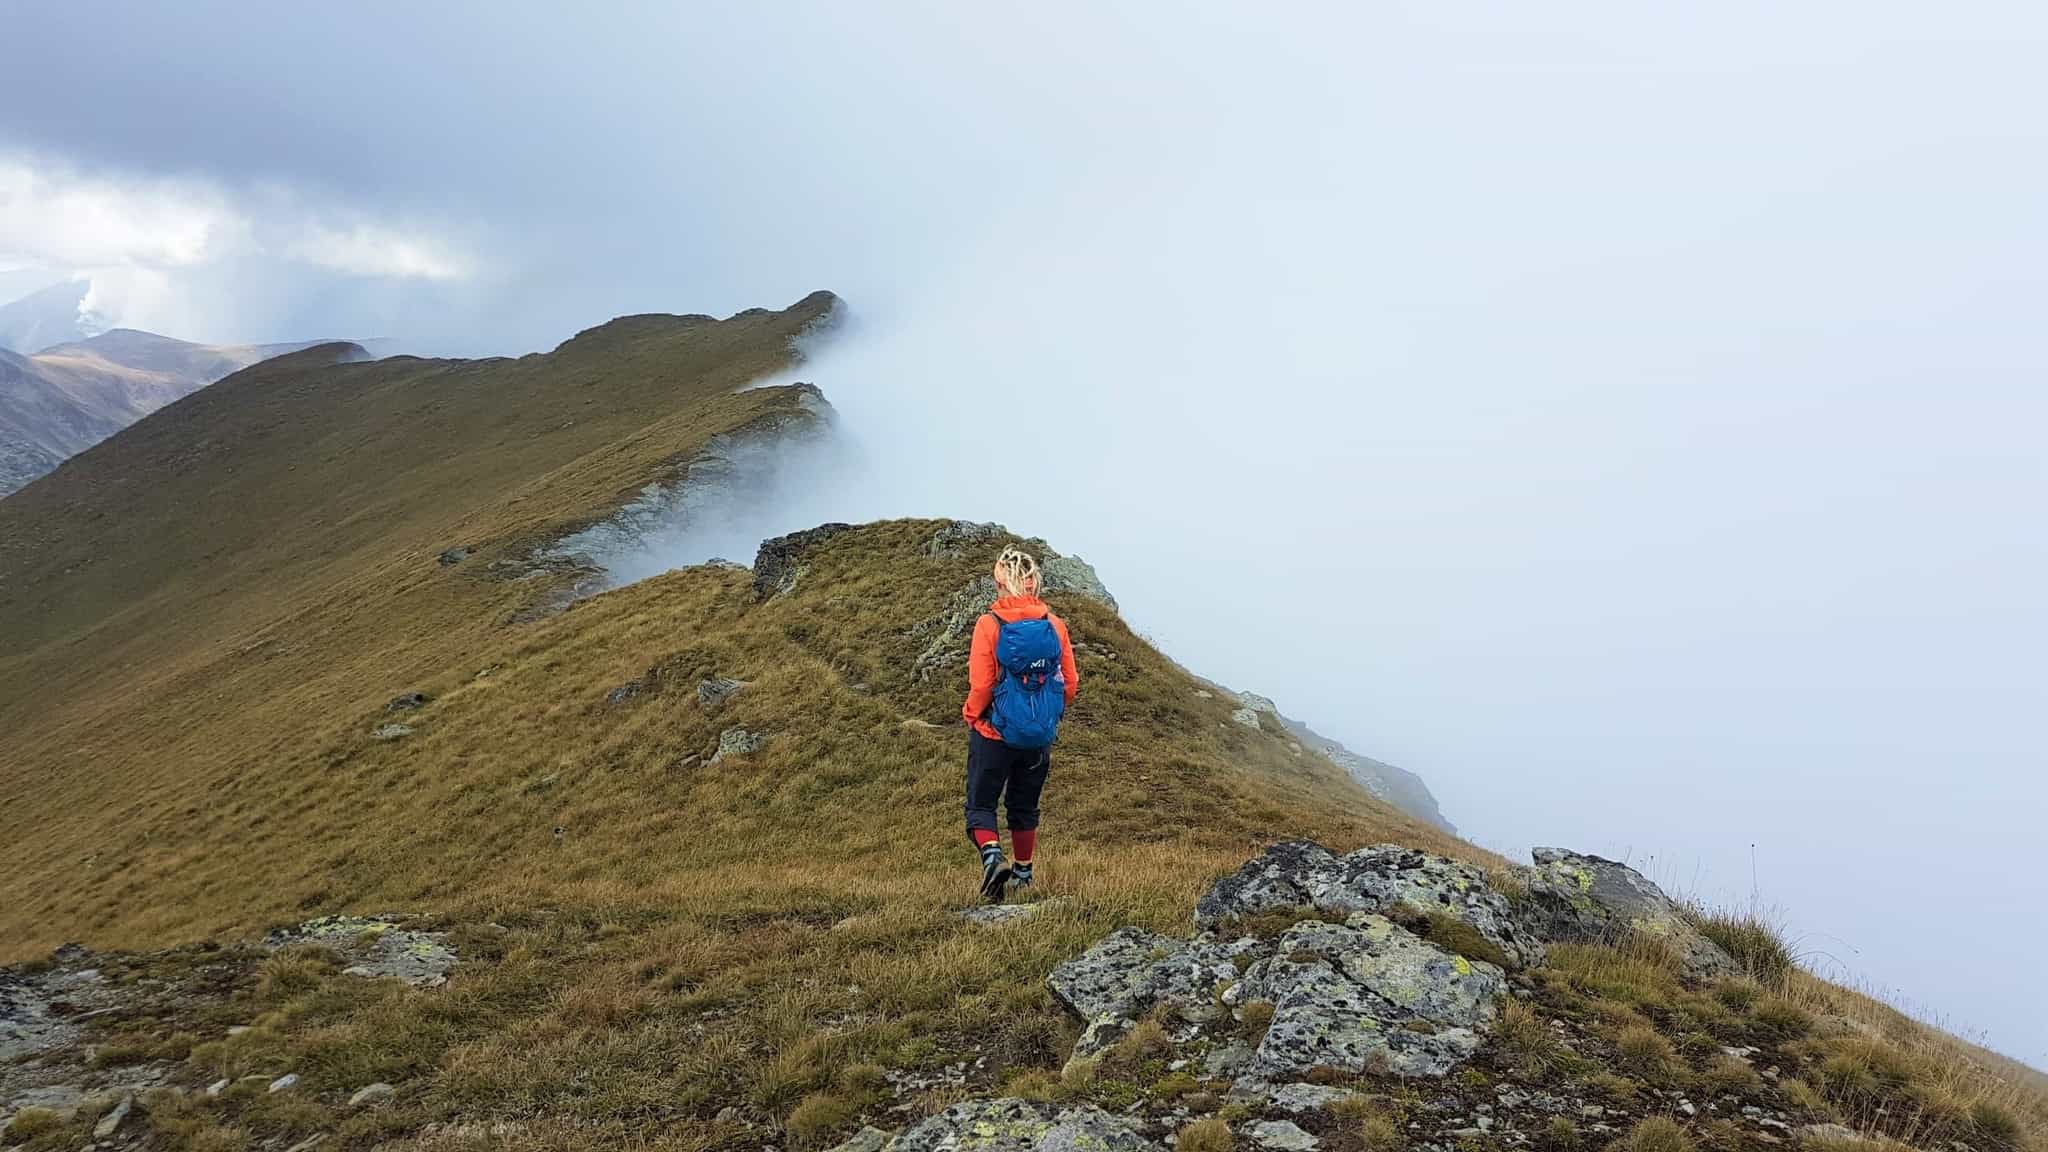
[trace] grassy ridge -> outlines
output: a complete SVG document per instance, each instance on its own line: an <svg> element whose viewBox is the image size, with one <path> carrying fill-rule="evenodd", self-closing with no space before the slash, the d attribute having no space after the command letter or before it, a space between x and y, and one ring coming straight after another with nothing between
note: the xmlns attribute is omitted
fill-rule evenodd
<svg viewBox="0 0 2048 1152"><path fill-rule="evenodd" d="M1375 802L1327 760L1230 721L1230 707L1089 599L1056 599L1079 641L1083 694L1064 728L1047 797L1041 895L1059 901L1024 926L981 929L955 915L973 887L960 821L960 670L916 676L936 618L1002 542L935 548L942 521L888 521L834 535L807 552L792 590L761 601L748 572L708 567L673 572L530 619L564 577L526 562L535 547L602 516L715 436L797 411L793 389L734 390L791 362L790 341L831 305L815 296L782 313L621 319L522 360L341 363L320 349L261 366L152 416L0 506L0 843L0 960L30 959L65 939L133 949L238 934L327 912L419 911L447 927L468 964L435 993L355 980L315 949L265 959L232 1000L177 1023L179 1078L194 1084L287 1068L304 1076L303 1092L153 1101L148 1121L167 1147L223 1152L326 1133L351 1150L394 1140L441 1147L460 1124L463 1144L697 1149L824 1145L897 1101L927 1112L973 1091L1053 1083L1074 1031L1042 987L1050 968L1125 923L1178 933L1206 884L1272 839L1307 836L1338 850L1387 839L1498 865L1485 854ZM1566 951L1549 977L1556 1004L1611 1029L1620 1082L1730 1075L1700 1037L1770 1026L1771 1013L1879 1020L1853 995L1774 966L1767 995L1726 1015L1625 950ZM1812 1110L1904 1134L1870 1105L1908 1063L1922 1082L1947 1077L1964 1112L1987 1097L2038 1132L2040 1095L1987 1093L1978 1060L1945 1036L1869 1024L1887 1052L1816 1047L1801 1059L1838 1068ZM392 1107L350 1113L343 1101L372 1079L398 1085ZM712 760L732 727L767 737L756 752ZM697 685L714 676L746 682L727 702L704 704ZM127 1039L135 1052L166 1053L155 1027ZM54 1126L47 1148L77 1147L77 1126ZM415 690L431 700L395 715L384 703ZM1772 939L1749 938L1745 953L1770 968ZM1519 1034L1541 1065L1541 1022ZM414 728L401 740L373 735L394 719Z"/></svg>

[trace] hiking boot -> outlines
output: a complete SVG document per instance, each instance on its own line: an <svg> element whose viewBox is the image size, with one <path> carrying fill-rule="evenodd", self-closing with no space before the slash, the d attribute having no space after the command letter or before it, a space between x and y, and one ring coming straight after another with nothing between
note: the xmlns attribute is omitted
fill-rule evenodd
<svg viewBox="0 0 2048 1152"><path fill-rule="evenodd" d="M999 847L991 845L982 850L982 871L981 896L987 903L996 904L1003 902L1007 888L1013 876L1013 871L1005 863Z"/></svg>
<svg viewBox="0 0 2048 1152"><path fill-rule="evenodd" d="M1019 895L1028 894L1032 887L1033 881L1033 865L1029 863L1015 863L1011 867L1010 885L1012 893Z"/></svg>

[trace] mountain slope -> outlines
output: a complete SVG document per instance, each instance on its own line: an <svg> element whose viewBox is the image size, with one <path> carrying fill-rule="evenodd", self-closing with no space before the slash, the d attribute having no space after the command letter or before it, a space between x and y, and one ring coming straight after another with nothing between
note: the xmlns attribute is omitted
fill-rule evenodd
<svg viewBox="0 0 2048 1152"><path fill-rule="evenodd" d="M86 281L72 281L56 284L0 305L0 350L29 355L56 344L86 339L93 333L82 321L81 308L91 285Z"/></svg>
<svg viewBox="0 0 2048 1152"><path fill-rule="evenodd" d="M260 360L312 346L308 343L223 346L198 345L140 331L119 329L85 339L48 347L28 357L0 351L0 497L19 488L60 462L160 407Z"/></svg>
<svg viewBox="0 0 2048 1152"><path fill-rule="evenodd" d="M1387 840L1479 864L1497 903L1527 884L1500 861L1372 798L1337 764L1258 722L1146 644L1080 574L1048 595L1071 623L1084 684L1053 757L1038 898L1022 923L967 919L973 861L959 827L961 660L1003 529L934 519L819 527L764 543L751 569L704 564L583 598L594 575L557 547L657 486L692 484L693 464L718 442L798 442L820 419L812 387L745 388L800 361L800 337L834 318L837 300L820 292L779 313L619 319L520 360L354 362L348 346L326 345L264 362L143 418L0 506L0 960L35 961L0 975L0 1027L42 1028L50 1061L126 1092L168 1082L93 1138L97 1104L70 1118L35 1113L5 1140L49 1152L101 1141L122 1149L445 1148L825 1148L869 1121L891 1128L997 1089L1240 1126L1280 1119L1228 1101L1204 1050L1176 1056L1173 1013L1158 1013L1107 1070L1058 1071L1082 1036L1044 979L1120 931L1183 935L1202 892L1275 842L1308 836L1341 851ZM1499 1085L1613 1095L1617 1116L1662 1115L1707 1075L1720 1037L1749 1037L1791 986L1731 991L1751 1008L1709 1021L1716 992L1614 948L1522 976L1522 991L1567 1016L1579 1063L1521 1077L1506 1023L1486 1036L1470 1079L1416 1088L1368 1068L1340 1082L1418 1112L1447 1088L1476 1104ZM1653 1056L1683 1041L1688 1064L1623 1069L1615 1038L1640 1023ZM445 988L351 975L372 951L403 973L429 964ZM1352 1118L1325 1134L1333 1152L1368 1148ZM1770 1057L1802 1070L1841 1054L1820 1048ZM1262 963L1309 965L1306 949L1265 947ZM139 955L45 951L69 939ZM1417 930L1459 938L1416 908ZM1246 923L1270 939L1294 925ZM1667 997L1653 1006L1624 977Z"/></svg>
<svg viewBox="0 0 2048 1152"><path fill-rule="evenodd" d="M1345 770L1374 796L1413 816L1454 835L1457 830L1443 815L1433 794L1421 777L1402 768L1355 753L1336 740L1320 735L1304 722L1278 715L1281 723L1298 737L1304 745L1321 753Z"/></svg>

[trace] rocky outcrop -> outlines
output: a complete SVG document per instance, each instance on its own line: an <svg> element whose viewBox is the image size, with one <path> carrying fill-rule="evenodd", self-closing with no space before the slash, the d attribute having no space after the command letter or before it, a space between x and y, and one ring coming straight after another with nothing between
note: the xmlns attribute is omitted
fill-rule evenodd
<svg viewBox="0 0 2048 1152"><path fill-rule="evenodd" d="M992 574L979 574L951 594L938 612L909 629L908 638L926 642L911 666L914 679L922 683L965 662L974 625L996 597L997 589ZM1045 593L1054 597L1073 595L1093 599L1115 611L1117 604L1091 566L1076 557L1062 557L1035 541L1025 542L1039 554ZM1010 534L999 525L952 521L941 526L926 544L926 554L939 559L959 559L971 548L989 550Z"/></svg>
<svg viewBox="0 0 2048 1152"><path fill-rule="evenodd" d="M758 550L753 568L754 574L753 586L756 600L765 600L774 595L786 593L794 588L803 571L803 558L806 552L831 538L851 529L852 525L834 522L763 541Z"/></svg>
<svg viewBox="0 0 2048 1152"><path fill-rule="evenodd" d="M1555 848L1538 848L1533 851L1534 868L1527 878L1528 897L1520 918L1528 930L1549 939L1576 941L1612 940L1633 933L1664 939L1675 949L1689 977L1706 977L1736 974L1740 967L1720 948L1694 928L1658 886L1630 867L1612 860Z"/></svg>
<svg viewBox="0 0 2048 1152"><path fill-rule="evenodd" d="M1280 844L1215 886L1198 904L1196 921L1204 929L1194 940L1177 940L1130 926L1112 933L1083 955L1057 967L1047 982L1055 997L1086 1023L1073 1055L1084 1060L1109 1050L1147 1018L1172 1021L1170 1038L1185 1051L1201 1051L1212 1074L1233 1076L1236 1093L1266 1099L1301 1093L1319 1069L1425 1078L1445 1075L1476 1052L1506 989L1506 974L1496 965L1457 954L1412 932L1380 912L1422 904L1457 915L1502 954L1525 958L1537 949L1509 921L1507 907L1476 868L1394 846L1379 846L1338 858L1313 843ZM1298 915L1283 931L1253 934L1246 918L1273 913Z"/></svg>
<svg viewBox="0 0 2048 1152"><path fill-rule="evenodd" d="M345 974L368 978L396 978L416 987L439 987L458 964L457 954L446 945L446 934L405 928L400 921L387 917L328 916L309 921L294 928L275 930L264 939L265 948L274 951L300 944L318 944L334 950L345 960Z"/></svg>
<svg viewBox="0 0 2048 1152"><path fill-rule="evenodd" d="M1219 882L1197 903L1196 924L1211 929L1232 919L1294 908L1344 916L1354 913L1391 914L1405 909L1448 915L1467 924L1515 966L1536 961L1542 945L1518 923L1506 898L1492 889L1483 871L1471 865L1396 845L1374 845L1339 858L1314 843L1290 842L1276 845Z"/></svg>

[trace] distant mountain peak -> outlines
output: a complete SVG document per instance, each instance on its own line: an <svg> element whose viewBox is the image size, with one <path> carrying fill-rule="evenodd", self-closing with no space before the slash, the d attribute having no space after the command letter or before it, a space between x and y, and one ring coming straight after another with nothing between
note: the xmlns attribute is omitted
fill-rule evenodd
<svg viewBox="0 0 2048 1152"><path fill-rule="evenodd" d="M91 288L90 281L79 280L55 284L0 306L0 347L26 356L56 345L88 339L101 330L90 321L83 304Z"/></svg>

